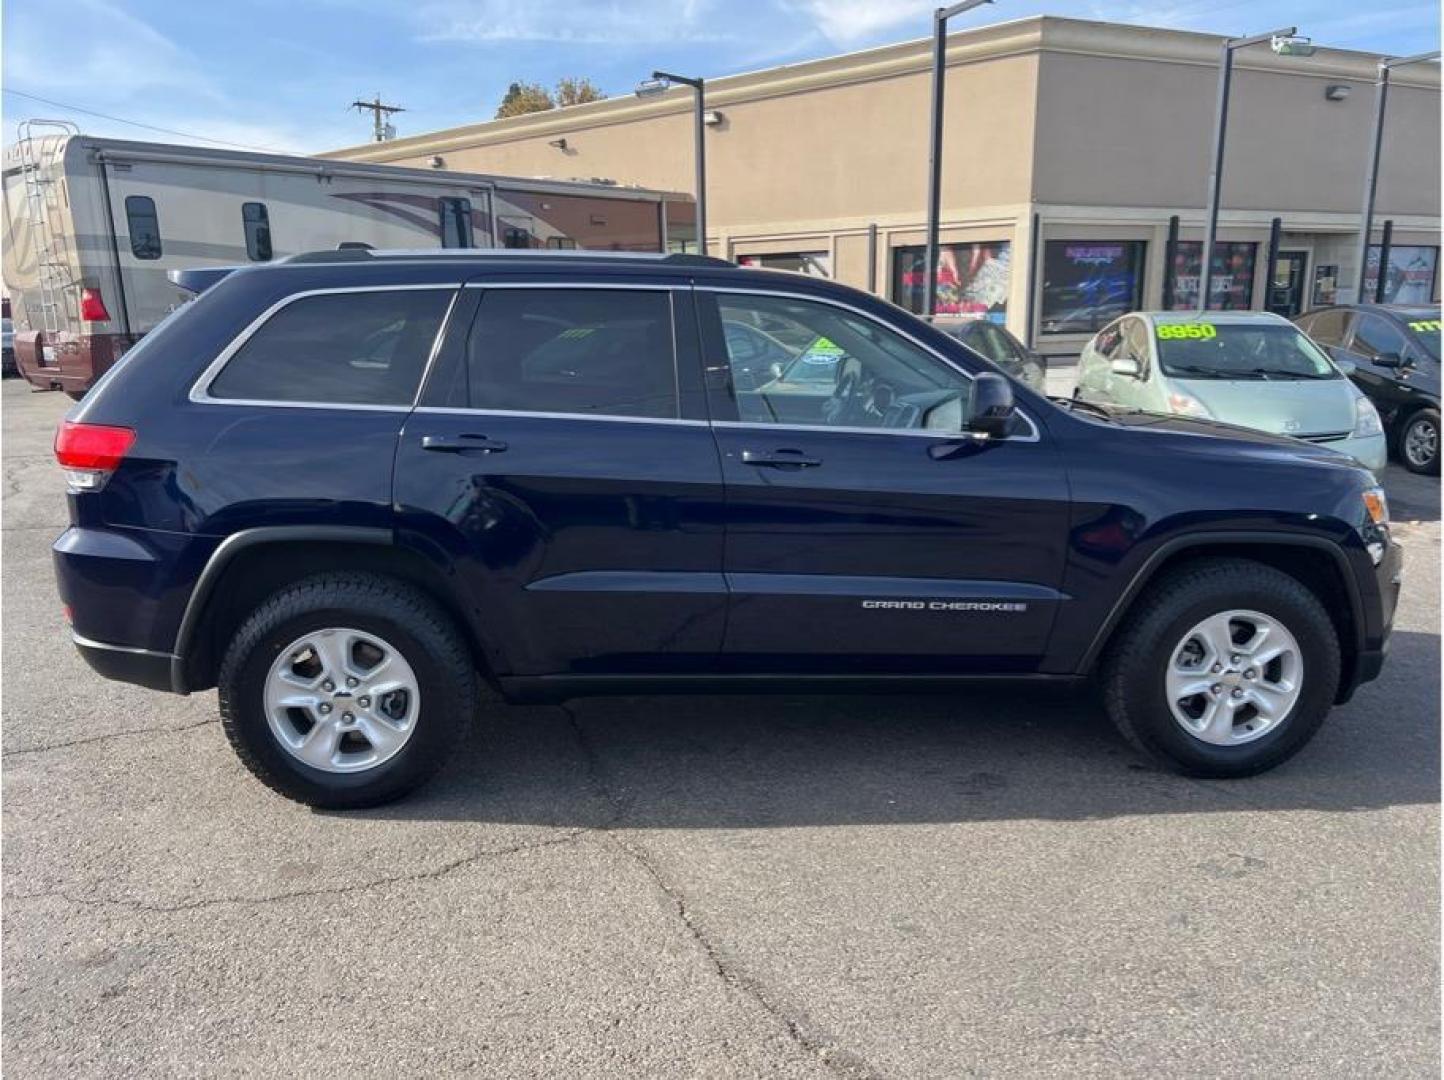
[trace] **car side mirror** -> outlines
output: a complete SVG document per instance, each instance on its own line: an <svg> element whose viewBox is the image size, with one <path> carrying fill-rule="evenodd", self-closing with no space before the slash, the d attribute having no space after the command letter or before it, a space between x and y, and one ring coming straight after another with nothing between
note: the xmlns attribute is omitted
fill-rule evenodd
<svg viewBox="0 0 1444 1080"><path fill-rule="evenodd" d="M1005 437L1012 428L1015 415L1015 404L1011 384L1006 377L990 373L980 373L975 378L964 430L979 438L994 439Z"/></svg>
<svg viewBox="0 0 1444 1080"><path fill-rule="evenodd" d="M1142 369L1140 363L1134 358L1118 358L1110 361L1110 369L1113 374L1136 379L1140 377Z"/></svg>
<svg viewBox="0 0 1444 1080"><path fill-rule="evenodd" d="M1403 361L1399 353L1395 352L1385 352L1377 355L1373 358L1373 362L1378 366L1383 367L1399 367L1403 366Z"/></svg>

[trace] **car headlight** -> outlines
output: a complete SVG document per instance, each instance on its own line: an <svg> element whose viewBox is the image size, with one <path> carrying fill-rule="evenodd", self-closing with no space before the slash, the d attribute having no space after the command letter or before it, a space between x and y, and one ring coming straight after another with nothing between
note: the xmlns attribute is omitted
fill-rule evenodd
<svg viewBox="0 0 1444 1080"><path fill-rule="evenodd" d="M1363 490L1362 497L1368 519L1374 525L1383 526L1389 524L1389 514L1387 498L1383 488L1376 486Z"/></svg>
<svg viewBox="0 0 1444 1080"><path fill-rule="evenodd" d="M1352 433L1352 437L1357 438L1379 435L1383 433L1382 423L1378 411L1370 399L1360 394L1355 401L1356 420Z"/></svg>
<svg viewBox="0 0 1444 1080"><path fill-rule="evenodd" d="M1180 415L1212 419L1212 414L1198 399L1186 393L1180 392L1174 392L1169 394L1168 403L1171 412Z"/></svg>

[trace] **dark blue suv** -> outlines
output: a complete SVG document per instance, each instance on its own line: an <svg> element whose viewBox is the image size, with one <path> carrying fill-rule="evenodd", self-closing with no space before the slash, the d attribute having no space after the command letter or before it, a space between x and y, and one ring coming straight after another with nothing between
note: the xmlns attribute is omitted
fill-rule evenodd
<svg viewBox="0 0 1444 1080"><path fill-rule="evenodd" d="M372 805L410 790L439 766L489 690L515 702L614 692L947 687L975 679L1097 680L1116 725L1141 749L1193 776L1251 775L1291 756L1313 735L1330 707L1381 670L1401 570L1382 493L1365 470L1315 445L1192 419L1120 412L1049 399L1007 379L956 340L884 302L833 283L691 256L347 251L309 255L225 275L148 336L76 406L56 437L74 523L53 546L60 590L80 650L100 674L182 694L217 686L224 728L246 765L278 792L320 807Z"/></svg>

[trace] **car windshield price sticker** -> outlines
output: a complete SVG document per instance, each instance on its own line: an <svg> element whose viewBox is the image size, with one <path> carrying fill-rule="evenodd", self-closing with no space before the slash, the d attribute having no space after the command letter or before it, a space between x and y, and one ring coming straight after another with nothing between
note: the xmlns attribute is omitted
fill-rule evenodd
<svg viewBox="0 0 1444 1080"><path fill-rule="evenodd" d="M1421 333L1440 332L1441 320L1421 320L1419 321L1410 321L1409 326L1413 331Z"/></svg>
<svg viewBox="0 0 1444 1080"><path fill-rule="evenodd" d="M1215 326L1207 323L1180 323L1176 324L1162 324L1157 327L1157 337L1161 340L1207 340L1215 338L1217 334Z"/></svg>

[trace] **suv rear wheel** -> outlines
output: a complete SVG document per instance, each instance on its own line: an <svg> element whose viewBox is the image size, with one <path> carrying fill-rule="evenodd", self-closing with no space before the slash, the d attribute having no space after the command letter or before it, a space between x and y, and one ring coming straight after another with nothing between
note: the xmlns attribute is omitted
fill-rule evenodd
<svg viewBox="0 0 1444 1080"><path fill-rule="evenodd" d="M438 769L476 712L478 685L471 658L453 623L428 597L403 583L370 574L338 573L305 578L272 595L240 627L227 650L217 679L223 728L243 763L262 781L284 796L320 808L351 808L381 804L411 791Z"/></svg>
<svg viewBox="0 0 1444 1080"><path fill-rule="evenodd" d="M1105 705L1119 731L1140 750L1185 774L1204 777L1240 777L1262 772L1293 756L1316 733L1334 700L1340 676L1340 651L1333 624L1317 597L1299 581L1272 567L1244 560L1210 559L1187 564L1151 586L1114 642L1102 668Z"/></svg>

